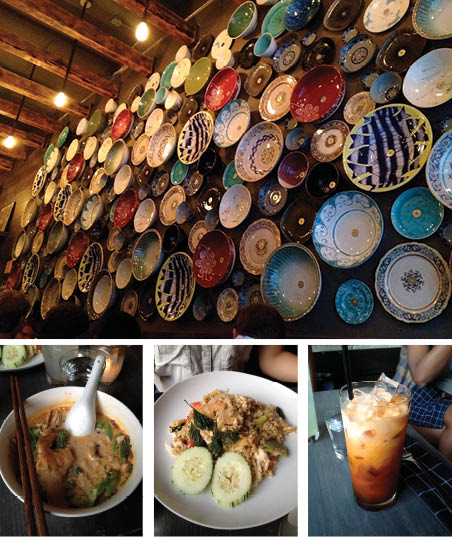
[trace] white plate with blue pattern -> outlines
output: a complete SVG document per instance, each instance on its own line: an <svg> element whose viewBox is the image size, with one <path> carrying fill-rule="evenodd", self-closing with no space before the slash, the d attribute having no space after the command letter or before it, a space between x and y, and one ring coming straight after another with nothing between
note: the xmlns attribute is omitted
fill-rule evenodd
<svg viewBox="0 0 452 537"><path fill-rule="evenodd" d="M428 187L434 196L447 208L452 209L452 131L448 131L440 137L434 146L428 158L426 170L426 178Z"/></svg>
<svg viewBox="0 0 452 537"><path fill-rule="evenodd" d="M245 100L239 98L232 101L224 106L221 110L215 122L214 128L213 139L214 143L219 147L229 147L237 143L249 127L251 116L249 105Z"/></svg>

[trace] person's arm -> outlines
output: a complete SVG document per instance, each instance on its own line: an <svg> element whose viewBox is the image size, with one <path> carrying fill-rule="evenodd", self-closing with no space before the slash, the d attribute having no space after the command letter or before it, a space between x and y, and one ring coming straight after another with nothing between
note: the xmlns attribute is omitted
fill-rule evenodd
<svg viewBox="0 0 452 537"><path fill-rule="evenodd" d="M427 346L421 346L409 345L407 348L407 357L409 369L414 382L420 386L424 386L435 379L442 371L452 356L452 346L441 345L435 346L431 349Z"/></svg>
<svg viewBox="0 0 452 537"><path fill-rule="evenodd" d="M298 378L298 359L296 355L290 352L284 350L283 346L273 345L265 345L259 347L259 365L262 372L266 375L283 382L297 382Z"/></svg>

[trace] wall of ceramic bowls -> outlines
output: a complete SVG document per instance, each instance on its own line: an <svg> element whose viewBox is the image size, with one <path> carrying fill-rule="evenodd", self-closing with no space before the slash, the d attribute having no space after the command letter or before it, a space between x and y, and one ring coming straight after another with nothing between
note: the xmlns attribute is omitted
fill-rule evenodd
<svg viewBox="0 0 452 537"><path fill-rule="evenodd" d="M30 196L22 211L20 232L12 248L13 270L5 281L8 287L21 287L32 300L39 300L42 318L59 301L78 300L94 320L117 307L150 323L149 333L174 329L180 334L195 335L200 320L205 333L230 336L230 324L242 306L263 301L275 307L287 322L288 335L387 337L407 335L419 338L427 321L437 336L449 334L448 322L434 319L445 311L452 290L447 259L452 245L452 142L452 111L448 102L452 95L452 8L448 0L370 0L260 0L237 4L216 2L214 19L201 25L198 42L191 48L171 44L147 80L136 79L124 102L104 101L89 116L64 129L43 154L43 162L30 181Z"/></svg>

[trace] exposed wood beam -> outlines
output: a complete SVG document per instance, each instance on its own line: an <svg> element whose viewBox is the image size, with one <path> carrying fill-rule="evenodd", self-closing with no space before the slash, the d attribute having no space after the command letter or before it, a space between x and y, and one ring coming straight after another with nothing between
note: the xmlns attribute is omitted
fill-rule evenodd
<svg viewBox="0 0 452 537"><path fill-rule="evenodd" d="M53 133L58 133L63 129L65 125L56 120L41 115L27 108L23 108L19 116L18 121L25 124L35 127L43 131ZM19 110L19 104L0 98L0 115L15 119Z"/></svg>
<svg viewBox="0 0 452 537"><path fill-rule="evenodd" d="M45 50L40 48L19 36L6 31L3 28L0 33L0 48L58 76L64 79L67 69L67 61ZM118 85L98 75L94 72L85 70L84 68L78 65L72 64L68 79L75 84L85 88L100 95L108 97L117 97L119 90Z"/></svg>
<svg viewBox="0 0 452 537"><path fill-rule="evenodd" d="M149 0L146 21L161 29L170 36L176 38L186 45L190 45L194 43L197 36L197 26L189 23L181 17L160 3L154 0ZM137 0L113 0L124 8L134 13L141 19L144 17L145 5Z"/></svg>
<svg viewBox="0 0 452 537"><path fill-rule="evenodd" d="M6 148L1 142L0 145L0 155L3 155L15 160L26 160L27 158L27 151L23 148L19 147L15 147L10 149Z"/></svg>
<svg viewBox="0 0 452 537"><path fill-rule="evenodd" d="M126 65L135 71L149 75L152 71L152 60L114 37L99 29L94 25L61 8L58 4L50 0L0 0L5 4L71 38L76 39L85 46L121 65Z"/></svg>
<svg viewBox="0 0 452 537"><path fill-rule="evenodd" d="M0 170L5 171L11 171L13 166L13 161L10 160L5 158L0 157Z"/></svg>
<svg viewBox="0 0 452 537"><path fill-rule="evenodd" d="M45 137L41 135L28 131L15 127L14 132L14 136L18 138L21 143L30 147L35 148L43 148L45 144ZM12 125L7 124L0 121L0 136L7 136L13 134L13 129Z"/></svg>
<svg viewBox="0 0 452 537"><path fill-rule="evenodd" d="M59 108L54 103L54 99L58 92L6 69L0 66L0 86L27 97L54 108L63 110L69 113L77 116L84 117L89 114L89 107L84 105L80 105L72 99L67 98L67 104Z"/></svg>

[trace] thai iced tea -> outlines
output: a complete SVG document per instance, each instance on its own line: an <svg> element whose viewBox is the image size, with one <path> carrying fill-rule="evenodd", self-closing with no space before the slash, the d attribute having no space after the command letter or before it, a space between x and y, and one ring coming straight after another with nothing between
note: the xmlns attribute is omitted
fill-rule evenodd
<svg viewBox="0 0 452 537"><path fill-rule="evenodd" d="M378 510L393 504L396 498L399 473L403 446L408 422L411 393L409 389L387 378L383 374L377 383L373 382L353 383L354 398L350 401L348 397L347 388L343 387L340 391L341 405L350 471L356 501L361 507L371 510Z"/></svg>

